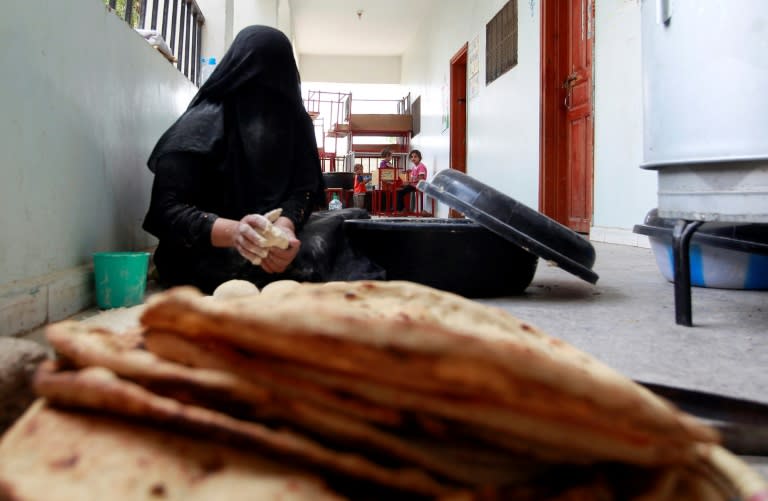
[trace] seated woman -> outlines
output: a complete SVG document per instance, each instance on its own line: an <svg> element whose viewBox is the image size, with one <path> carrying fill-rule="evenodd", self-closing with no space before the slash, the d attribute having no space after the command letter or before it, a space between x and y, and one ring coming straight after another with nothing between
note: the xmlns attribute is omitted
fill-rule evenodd
<svg viewBox="0 0 768 501"><path fill-rule="evenodd" d="M404 200L406 196L417 191L416 184L421 180L426 180L427 176L427 167L421 162L422 158L421 152L417 149L413 149L409 154L409 157L414 166L413 168L409 170L409 183L397 191L397 210L401 212L404 211Z"/></svg>
<svg viewBox="0 0 768 501"><path fill-rule="evenodd" d="M313 210L324 198L324 186L313 126L302 102L299 76L290 42L282 32L266 26L250 26L240 32L214 72L200 89L185 112L160 138L148 160L148 166L155 175L149 209L142 227L160 240L154 258L161 283L168 285L192 284L205 292L211 292L220 284L232 279L244 279L261 286L280 278L307 279L312 273L297 277L295 262L302 243L297 236ZM269 246L262 233L272 224L287 241L287 248ZM282 215L272 223L264 215L275 209L282 209Z"/></svg>

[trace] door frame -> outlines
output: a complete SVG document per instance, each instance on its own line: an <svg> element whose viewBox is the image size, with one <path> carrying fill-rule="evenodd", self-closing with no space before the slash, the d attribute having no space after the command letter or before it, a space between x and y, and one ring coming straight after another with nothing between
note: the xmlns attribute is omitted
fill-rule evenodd
<svg viewBox="0 0 768 501"><path fill-rule="evenodd" d="M449 150L450 168L466 173L466 166L467 150L466 146L467 130L467 72L468 42L463 45L450 60L449 117ZM463 214L451 208L448 213L450 218L462 218Z"/></svg>
<svg viewBox="0 0 768 501"><path fill-rule="evenodd" d="M539 211L561 223L567 219L564 194L567 187L567 176L557 176L566 145L566 111L559 105L563 96L557 84L562 71L562 60L563 40L567 37L557 37L561 27L563 12L555 6L562 0L549 1L541 0L540 69L541 73L540 80L541 91L540 108L540 161L539 184Z"/></svg>
<svg viewBox="0 0 768 501"><path fill-rule="evenodd" d="M450 60L450 81L449 132L450 167L466 174L467 101L467 65L468 43L465 43Z"/></svg>

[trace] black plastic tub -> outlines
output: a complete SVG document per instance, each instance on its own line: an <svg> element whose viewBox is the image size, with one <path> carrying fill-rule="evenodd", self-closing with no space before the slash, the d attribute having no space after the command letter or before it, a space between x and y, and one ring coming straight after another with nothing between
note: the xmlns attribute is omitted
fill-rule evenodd
<svg viewBox="0 0 768 501"><path fill-rule="evenodd" d="M594 284L600 277L592 270L596 257L595 251L591 243L569 228L468 175L452 169L447 169L436 173L431 183L423 180L418 183L419 190L458 211L462 213L468 218L518 246L584 280Z"/></svg>
<svg viewBox="0 0 768 501"><path fill-rule="evenodd" d="M384 219L346 220L343 227L351 245L386 270L388 280L408 280L472 298L489 297L500 297L522 293L532 281L538 261L537 257L471 220L431 218L415 219L382 218Z"/></svg>
<svg viewBox="0 0 768 501"><path fill-rule="evenodd" d="M354 183L354 173L350 172L327 172L322 174L327 188L339 188L347 190L353 189Z"/></svg>

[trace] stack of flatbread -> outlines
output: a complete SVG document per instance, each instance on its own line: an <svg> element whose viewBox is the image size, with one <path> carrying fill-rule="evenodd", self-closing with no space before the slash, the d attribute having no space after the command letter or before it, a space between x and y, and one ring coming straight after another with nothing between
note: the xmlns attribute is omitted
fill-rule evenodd
<svg viewBox="0 0 768 501"><path fill-rule="evenodd" d="M59 357L42 365L35 379L36 390L49 404L107 413L219 444L235 445L239 454L253 454L324 478L302 477L302 486L324 500L324 480L336 494L356 499L401 499L405 498L563 500L742 500L766 489L764 481L719 445L717 432L587 355L500 310L409 282L355 282L279 287L258 295L214 301L191 288L179 288L154 296L141 317L142 330L121 334L72 322L56 323L47 334ZM182 488L165 482L162 493L168 499ZM0 464L9 445L0 443ZM0 483L8 481L1 465ZM15 450L25 445L17 435ZM283 474L295 478L295 469Z"/></svg>

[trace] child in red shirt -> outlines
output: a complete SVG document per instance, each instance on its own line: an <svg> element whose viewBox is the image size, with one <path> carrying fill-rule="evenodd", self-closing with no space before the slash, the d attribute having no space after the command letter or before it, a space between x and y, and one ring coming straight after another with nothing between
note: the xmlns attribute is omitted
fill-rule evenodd
<svg viewBox="0 0 768 501"><path fill-rule="evenodd" d="M365 206L366 184L363 175L363 165L358 163L354 165L353 171L354 171L353 200L353 206L357 208L364 208Z"/></svg>

